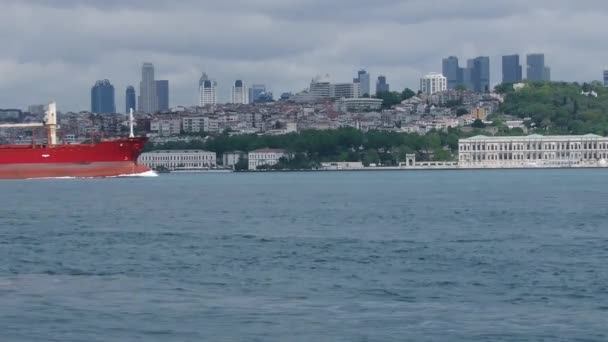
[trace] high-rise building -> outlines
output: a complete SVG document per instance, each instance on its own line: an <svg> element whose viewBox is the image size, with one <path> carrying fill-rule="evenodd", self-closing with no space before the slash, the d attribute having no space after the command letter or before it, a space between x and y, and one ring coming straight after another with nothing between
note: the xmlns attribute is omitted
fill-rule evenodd
<svg viewBox="0 0 608 342"><path fill-rule="evenodd" d="M608 87L608 69L605 69L603 73L603 78L604 86L607 87Z"/></svg>
<svg viewBox="0 0 608 342"><path fill-rule="evenodd" d="M441 74L437 73L429 73L420 79L420 90L425 94L430 95L439 92L447 90L447 78Z"/></svg>
<svg viewBox="0 0 608 342"><path fill-rule="evenodd" d="M545 58L544 54L540 53L533 54L527 54L527 79L531 81L550 81L551 75L550 68L545 66Z"/></svg>
<svg viewBox="0 0 608 342"><path fill-rule="evenodd" d="M137 110L136 103L136 92L134 87L129 85L126 89L125 96L125 113L129 113L130 109Z"/></svg>
<svg viewBox="0 0 608 342"><path fill-rule="evenodd" d="M383 75L379 75L376 84L376 93L383 92L389 92L390 90L389 84L386 81L386 77Z"/></svg>
<svg viewBox="0 0 608 342"><path fill-rule="evenodd" d="M159 112L165 112L169 111L170 106L169 105L169 80L155 80L156 88L157 108Z"/></svg>
<svg viewBox="0 0 608 342"><path fill-rule="evenodd" d="M507 55L502 57L502 72L503 76L502 83L516 83L522 81L522 67L519 60L519 55L515 54L516 55Z"/></svg>
<svg viewBox="0 0 608 342"><path fill-rule="evenodd" d="M247 87L245 83L241 80L236 80L232 88L231 101L231 103L236 104L249 104L249 92Z"/></svg>
<svg viewBox="0 0 608 342"><path fill-rule="evenodd" d="M140 93L138 99L139 111L146 113L154 113L158 111L158 102L156 90L156 85L154 73L154 68L153 64L149 63L143 63L142 70L142 79L140 83Z"/></svg>
<svg viewBox="0 0 608 342"><path fill-rule="evenodd" d="M335 98L359 98L362 92L360 88L361 84L357 82L351 83L340 83L330 84L330 97Z"/></svg>
<svg viewBox="0 0 608 342"><path fill-rule="evenodd" d="M459 66L459 61L457 57L453 56L448 57L443 59L442 64L442 74L446 77L447 81L447 85L448 89L455 89L459 85L465 85L464 74L464 69Z"/></svg>
<svg viewBox="0 0 608 342"><path fill-rule="evenodd" d="M114 91L114 87L109 80L105 79L103 80L97 81L91 90L91 113L114 113L116 112Z"/></svg>
<svg viewBox="0 0 608 342"><path fill-rule="evenodd" d="M371 96L370 75L366 70L359 70L358 72L358 76L355 80L354 78L354 83L359 83L359 87L361 92L361 96L366 94L369 96Z"/></svg>
<svg viewBox="0 0 608 342"><path fill-rule="evenodd" d="M211 80L206 73L203 73L199 81L199 106L213 105L217 105L217 94L216 92L217 84L215 80Z"/></svg>
<svg viewBox="0 0 608 342"><path fill-rule="evenodd" d="M330 89L331 85L330 78L329 74L327 74L323 76L318 76L314 78L311 82L309 90L309 94L314 97L321 98L330 98Z"/></svg>
<svg viewBox="0 0 608 342"><path fill-rule="evenodd" d="M266 93L266 89L265 85L261 84L253 84L249 89L249 102L252 103L256 103L259 99L261 95Z"/></svg>
<svg viewBox="0 0 608 342"><path fill-rule="evenodd" d="M467 61L468 74L470 72L470 78L469 89L478 92L490 92L490 62L489 57L482 56Z"/></svg>

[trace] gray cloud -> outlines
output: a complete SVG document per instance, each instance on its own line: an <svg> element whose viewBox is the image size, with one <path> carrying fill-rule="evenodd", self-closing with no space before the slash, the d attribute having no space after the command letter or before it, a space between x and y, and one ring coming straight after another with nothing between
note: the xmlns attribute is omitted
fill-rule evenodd
<svg viewBox="0 0 608 342"><path fill-rule="evenodd" d="M204 1L196 0L167 1L155 0L0 0L0 38L4 45L0 53L0 107L23 107L55 98L64 110L89 109L89 89L97 79L109 78L116 87L118 108L122 108L124 87L139 84L141 62L148 61L155 63L158 78L170 79L172 104L195 104L198 78L204 70L220 83L220 100L227 100L231 81L240 78L250 83L266 83L275 93L302 90L314 75L329 72L337 82L350 80L358 68L367 68L374 76L386 74L393 88L417 87L419 76L430 71L441 71L441 58L454 54L464 59L485 54L492 58L492 82L500 81L500 54L545 51L554 79L583 81L599 79L602 69L608 62L608 49L603 42L603 24L608 18L608 2L593 0L578 2L567 0L514 0L507 2L459 0L261 0Z"/></svg>

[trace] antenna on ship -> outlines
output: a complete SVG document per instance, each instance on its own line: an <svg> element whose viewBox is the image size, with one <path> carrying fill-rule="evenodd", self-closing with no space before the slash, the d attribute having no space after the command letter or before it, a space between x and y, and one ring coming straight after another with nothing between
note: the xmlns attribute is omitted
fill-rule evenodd
<svg viewBox="0 0 608 342"><path fill-rule="evenodd" d="M129 125L130 129L129 138L134 138L134 130L133 126L134 126L133 108L130 108L129 119Z"/></svg>

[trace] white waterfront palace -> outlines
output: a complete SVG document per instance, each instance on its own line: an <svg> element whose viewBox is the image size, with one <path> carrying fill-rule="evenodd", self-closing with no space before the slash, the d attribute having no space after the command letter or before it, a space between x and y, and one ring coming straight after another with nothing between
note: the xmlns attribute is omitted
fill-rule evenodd
<svg viewBox="0 0 608 342"><path fill-rule="evenodd" d="M202 150L158 150L156 151L142 153L139 157L138 162L152 169L164 168L169 170L192 169L199 169L216 168L216 153Z"/></svg>
<svg viewBox="0 0 608 342"><path fill-rule="evenodd" d="M521 137L490 137L481 135L459 140L459 168L519 168L544 167L548 168L555 167L608 167L608 138L592 134L573 136L544 136L535 134Z"/></svg>

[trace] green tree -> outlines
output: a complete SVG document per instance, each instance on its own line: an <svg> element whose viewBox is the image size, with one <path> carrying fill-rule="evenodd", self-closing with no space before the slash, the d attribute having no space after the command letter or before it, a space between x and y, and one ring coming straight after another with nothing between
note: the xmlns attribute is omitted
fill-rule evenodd
<svg viewBox="0 0 608 342"><path fill-rule="evenodd" d="M469 110L465 108L458 108L456 112L457 117L458 116L462 116L468 114L469 114Z"/></svg>
<svg viewBox="0 0 608 342"><path fill-rule="evenodd" d="M410 88L406 88L402 91L401 96L401 101L406 100L415 96L416 96L416 93L412 90Z"/></svg>
<svg viewBox="0 0 608 342"><path fill-rule="evenodd" d="M473 122L472 126L473 128L477 128L482 129L486 127L482 120L478 119L477 119Z"/></svg>

